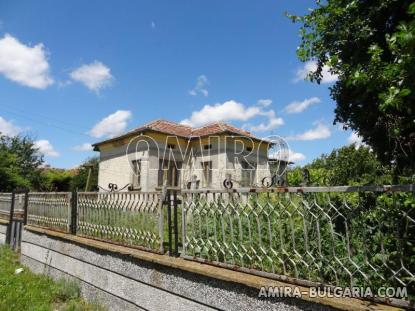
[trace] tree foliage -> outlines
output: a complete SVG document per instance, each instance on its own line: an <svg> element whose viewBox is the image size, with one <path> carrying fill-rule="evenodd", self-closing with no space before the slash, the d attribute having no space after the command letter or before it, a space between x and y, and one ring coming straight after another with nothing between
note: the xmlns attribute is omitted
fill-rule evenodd
<svg viewBox="0 0 415 311"><path fill-rule="evenodd" d="M309 80L321 83L323 68L329 67L331 72L338 75L338 80L330 89L332 98L338 103L335 112L335 123L340 122L347 128L355 130L374 151L383 163L393 165L397 173L402 174L414 171L415 159L415 69L415 2L408 0L332 0L322 1L316 0L317 7L305 16L288 16L295 22L301 22L301 43L297 53L301 61L316 61L317 69L309 74Z"/></svg>
<svg viewBox="0 0 415 311"><path fill-rule="evenodd" d="M10 191L19 187L33 189L37 189L41 183L40 168L43 162L42 156L40 155L31 138L18 136L14 137L0 136L0 191Z"/></svg>
<svg viewBox="0 0 415 311"><path fill-rule="evenodd" d="M310 173L310 184L318 186L362 185L381 184L392 184L392 179L389 167L382 164L378 159L375 153L369 148L365 146L358 147L353 144L351 145L342 147L338 149L334 149L330 154L323 154L311 163L301 168L296 168L288 172L289 185L296 186L303 184L303 169L306 168ZM400 182L408 182L408 180L403 180Z"/></svg>
<svg viewBox="0 0 415 311"><path fill-rule="evenodd" d="M43 157L35 146L33 141L30 137L24 136L18 136L12 137L4 136L0 134L0 192L9 192L21 187L33 191L64 191L79 190L83 191L87 182L88 170L85 166L81 166L78 170L71 170L48 168L43 167L44 162ZM97 190L98 168L99 159L95 157L87 160L83 165L92 165L91 184L89 190Z"/></svg>
<svg viewBox="0 0 415 311"><path fill-rule="evenodd" d="M89 191L93 191L97 190L98 186L98 175L99 157L91 157L84 162L80 167L78 173L72 178L71 183L71 189L74 190L84 191L87 182L89 167L93 168L92 169L91 174L91 178Z"/></svg>
<svg viewBox="0 0 415 311"><path fill-rule="evenodd" d="M71 184L74 173L70 171L62 169L44 169L41 174L42 182L42 191L64 192L71 191Z"/></svg>

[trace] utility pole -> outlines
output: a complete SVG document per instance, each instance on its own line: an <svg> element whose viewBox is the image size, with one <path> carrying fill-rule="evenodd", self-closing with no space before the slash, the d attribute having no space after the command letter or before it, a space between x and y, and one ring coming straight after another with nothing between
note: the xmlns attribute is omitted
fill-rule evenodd
<svg viewBox="0 0 415 311"><path fill-rule="evenodd" d="M89 170L88 171L87 181L86 183L84 192L87 192L89 190L91 181L91 176L92 170L94 166L93 164L86 164L82 166Z"/></svg>

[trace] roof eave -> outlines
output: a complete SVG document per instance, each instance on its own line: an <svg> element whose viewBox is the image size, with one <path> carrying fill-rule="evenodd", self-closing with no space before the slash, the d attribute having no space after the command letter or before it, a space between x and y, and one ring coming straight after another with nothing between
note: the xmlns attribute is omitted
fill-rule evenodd
<svg viewBox="0 0 415 311"><path fill-rule="evenodd" d="M150 128L140 128L135 130L134 130L127 133L113 138L98 142L91 145L93 146L95 151L100 151L96 148L99 146L103 144L113 142L119 140L120 140L129 136L140 133L145 133L143 132L149 131L157 133L159 133L167 135L176 136L185 139L189 139L189 137L181 135L173 134L168 133Z"/></svg>

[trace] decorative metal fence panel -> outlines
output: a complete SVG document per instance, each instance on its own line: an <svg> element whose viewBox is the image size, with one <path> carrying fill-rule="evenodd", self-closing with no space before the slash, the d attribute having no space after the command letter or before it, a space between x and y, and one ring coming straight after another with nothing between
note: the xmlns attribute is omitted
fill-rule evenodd
<svg viewBox="0 0 415 311"><path fill-rule="evenodd" d="M9 220L10 216L10 212L12 200L12 193L0 193L0 218L2 219Z"/></svg>
<svg viewBox="0 0 415 311"><path fill-rule="evenodd" d="M27 224L65 232L69 232L70 228L71 206L71 193L64 192L62 193L55 193L28 193L27 220Z"/></svg>
<svg viewBox="0 0 415 311"><path fill-rule="evenodd" d="M109 241L115 243L149 250L159 252L163 252L163 245L164 225L162 203L162 196L161 192L122 192L98 193L78 193L77 205L78 211L77 234L97 239Z"/></svg>
<svg viewBox="0 0 415 311"><path fill-rule="evenodd" d="M378 289L382 286L406 287L409 295L415 297L415 185L385 187L325 187L258 189L243 189L231 191L211 190L182 190L183 249L182 256L190 259L209 262L260 274L304 284L317 283L343 287L362 286Z"/></svg>

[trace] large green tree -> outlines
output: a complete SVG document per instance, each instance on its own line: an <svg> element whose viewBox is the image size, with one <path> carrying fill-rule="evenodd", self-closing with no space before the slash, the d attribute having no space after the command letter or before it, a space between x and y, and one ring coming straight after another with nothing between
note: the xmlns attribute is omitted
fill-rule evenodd
<svg viewBox="0 0 415 311"><path fill-rule="evenodd" d="M395 169L395 174L413 173L415 162L415 20L415 3L411 0L333 0L321 1L317 0L315 9L311 10L309 14L302 16L289 16L293 21L301 23L301 43L297 52L301 61L313 61L317 63L316 70L310 73L309 80L321 83L323 69L330 68L331 73L338 75L338 81L330 88L332 98L338 103L335 112L335 123L340 122L347 128L355 130L374 151L383 163L392 164Z"/></svg>
<svg viewBox="0 0 415 311"><path fill-rule="evenodd" d="M43 159L31 138L22 136L10 137L4 136L0 134L0 191L11 191L19 187L33 189L39 189L41 183L40 168L43 162Z"/></svg>

